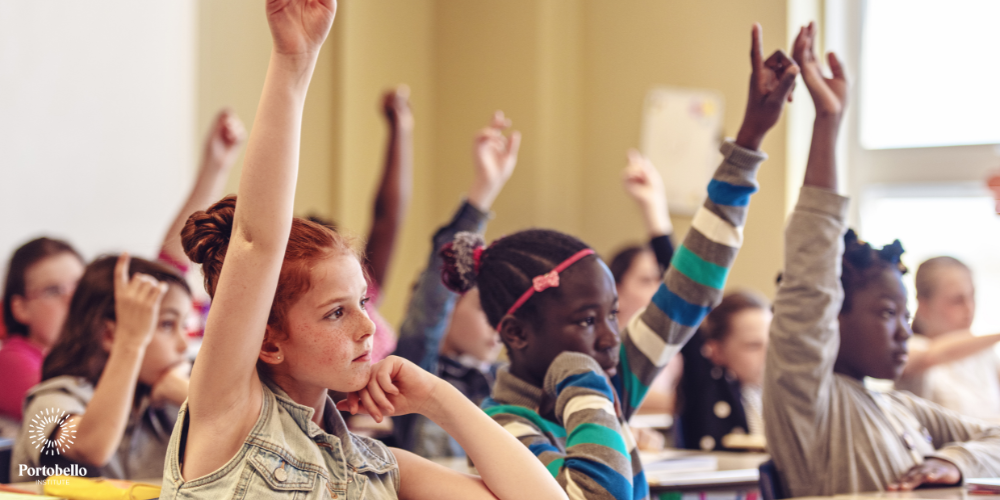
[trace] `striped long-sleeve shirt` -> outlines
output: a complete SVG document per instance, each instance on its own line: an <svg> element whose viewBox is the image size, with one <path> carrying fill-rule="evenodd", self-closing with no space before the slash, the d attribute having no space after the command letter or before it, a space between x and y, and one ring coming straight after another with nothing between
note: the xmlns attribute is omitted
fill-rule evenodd
<svg viewBox="0 0 1000 500"><path fill-rule="evenodd" d="M632 319L621 334L620 360L616 376L607 379L596 361L579 353L564 353L557 357L547 371L544 388L533 386L503 370L499 372L492 396L483 403L485 411L533 451L566 490L571 499L600 499L637 500L649 498L649 491L636 445L626 422L647 394L650 383L693 334L707 313L721 300L723 287L742 241L742 233L751 194L757 191L756 172L765 155L727 142L721 148L724 158L708 187L708 198L693 219L691 228L675 255L660 287L646 309ZM555 421L542 417L538 410L551 395L555 396Z"/></svg>

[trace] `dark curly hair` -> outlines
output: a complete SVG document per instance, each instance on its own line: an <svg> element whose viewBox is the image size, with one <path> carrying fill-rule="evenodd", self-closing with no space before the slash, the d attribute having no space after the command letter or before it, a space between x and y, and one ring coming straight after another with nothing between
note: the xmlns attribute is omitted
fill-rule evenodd
<svg viewBox="0 0 1000 500"><path fill-rule="evenodd" d="M460 294L475 286L479 287L481 305L491 326L496 328L507 311L522 294L532 286L532 278L549 272L561 262L578 252L589 247L577 238L557 231L540 229L531 229L509 235L495 241L488 247L484 247L483 237L473 233L458 233L454 241L444 246L441 251L444 262L442 278L446 286ZM533 297L515 312L515 316L533 322L538 320L537 299Z"/></svg>
<svg viewBox="0 0 1000 500"><path fill-rule="evenodd" d="M864 288L884 269L892 269L904 274L908 271L901 261L901 256L904 252L902 245L898 239L878 250L860 239L852 228L844 236L845 249L842 260L842 268L841 281L844 291L844 298L841 313L849 312L852 304L851 299L854 292Z"/></svg>

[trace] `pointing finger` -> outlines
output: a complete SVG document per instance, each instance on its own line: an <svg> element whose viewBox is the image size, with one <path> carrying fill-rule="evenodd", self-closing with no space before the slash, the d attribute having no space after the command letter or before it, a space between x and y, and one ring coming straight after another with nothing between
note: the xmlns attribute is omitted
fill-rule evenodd
<svg viewBox="0 0 1000 500"><path fill-rule="evenodd" d="M115 274L115 286L116 292L121 292L128 286L129 280L128 272L130 263L130 255L126 252L122 252L117 261L114 272Z"/></svg>
<svg viewBox="0 0 1000 500"><path fill-rule="evenodd" d="M760 23L754 23L752 29L752 37L751 56L752 68L755 73L761 69L763 57L762 46L762 29Z"/></svg>

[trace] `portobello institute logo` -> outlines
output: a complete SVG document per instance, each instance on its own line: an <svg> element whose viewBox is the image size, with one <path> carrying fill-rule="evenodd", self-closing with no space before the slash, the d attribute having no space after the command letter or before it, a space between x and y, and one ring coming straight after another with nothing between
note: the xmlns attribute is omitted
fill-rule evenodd
<svg viewBox="0 0 1000 500"><path fill-rule="evenodd" d="M32 445L44 455L54 456L64 454L74 442L77 430L75 423L71 424L67 423L70 415L61 409L47 408L40 411L33 417L28 425L28 437Z"/></svg>

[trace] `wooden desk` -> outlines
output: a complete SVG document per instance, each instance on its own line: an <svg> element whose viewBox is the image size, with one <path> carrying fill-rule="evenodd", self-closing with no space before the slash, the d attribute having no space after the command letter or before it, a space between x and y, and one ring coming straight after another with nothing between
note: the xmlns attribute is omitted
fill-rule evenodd
<svg viewBox="0 0 1000 500"><path fill-rule="evenodd" d="M651 492L655 494L678 491L682 492L699 491L756 491L758 487L759 472L758 468L760 464L768 460L769 456L763 453L711 452L694 452L698 454L702 454L716 457L718 461L718 467L716 471L701 472L683 472L675 474L659 474L649 481Z"/></svg>
<svg viewBox="0 0 1000 500"><path fill-rule="evenodd" d="M1000 495L992 494L971 493L964 488L957 487L949 488L934 488L924 489L908 492L878 492L838 495L830 497L800 497L796 500L808 499L813 500L863 500L882 499L919 500L1000 500Z"/></svg>

